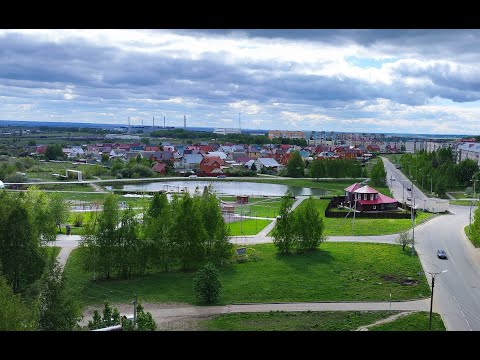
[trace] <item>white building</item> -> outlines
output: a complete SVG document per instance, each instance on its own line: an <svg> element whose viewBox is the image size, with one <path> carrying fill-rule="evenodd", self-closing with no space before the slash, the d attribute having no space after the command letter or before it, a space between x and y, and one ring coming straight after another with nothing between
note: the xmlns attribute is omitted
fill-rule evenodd
<svg viewBox="0 0 480 360"><path fill-rule="evenodd" d="M469 159L476 161L480 166L480 143L465 143L457 147L457 163L459 163L464 160Z"/></svg>
<svg viewBox="0 0 480 360"><path fill-rule="evenodd" d="M238 128L215 128L213 132L213 133L222 135L233 134L241 134L241 130Z"/></svg>

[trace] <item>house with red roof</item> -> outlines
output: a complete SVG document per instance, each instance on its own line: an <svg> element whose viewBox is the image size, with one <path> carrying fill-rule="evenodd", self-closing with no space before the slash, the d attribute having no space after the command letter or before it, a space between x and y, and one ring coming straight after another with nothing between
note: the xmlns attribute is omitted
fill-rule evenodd
<svg viewBox="0 0 480 360"><path fill-rule="evenodd" d="M380 193L375 189L367 185L363 186L359 183L355 183L345 189L345 203L362 212L367 211L377 211L396 210L399 206L398 201Z"/></svg>
<svg viewBox="0 0 480 360"><path fill-rule="evenodd" d="M167 165L164 163L157 162L152 166L152 170L160 174L164 175L166 172Z"/></svg>
<svg viewBox="0 0 480 360"><path fill-rule="evenodd" d="M220 157L216 156L206 156L208 157L204 157L200 163L200 170L206 174L210 174L213 173L215 169L219 169L214 172L217 172L222 173L221 168L221 167L225 165L225 162Z"/></svg>

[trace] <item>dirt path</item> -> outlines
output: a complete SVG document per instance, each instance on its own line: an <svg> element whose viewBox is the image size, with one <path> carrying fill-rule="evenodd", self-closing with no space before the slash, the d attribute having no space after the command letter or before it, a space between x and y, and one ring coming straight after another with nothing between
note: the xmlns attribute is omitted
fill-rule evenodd
<svg viewBox="0 0 480 360"><path fill-rule="evenodd" d="M406 311L408 312L404 312L397 314L393 315L389 317L378 321L371 324L359 327L356 331L369 331L369 329L368 328L379 325L387 323L394 321L399 318L404 316L409 315L413 313L413 311Z"/></svg>

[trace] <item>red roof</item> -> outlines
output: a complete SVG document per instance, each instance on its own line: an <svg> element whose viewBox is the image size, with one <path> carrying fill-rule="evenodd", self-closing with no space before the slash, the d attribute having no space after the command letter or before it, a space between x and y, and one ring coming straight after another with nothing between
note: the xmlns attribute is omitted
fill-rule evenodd
<svg viewBox="0 0 480 360"><path fill-rule="evenodd" d="M356 190L361 187L361 184L357 183L354 183L354 184L344 189L346 192L350 192L350 193L355 191Z"/></svg>
<svg viewBox="0 0 480 360"><path fill-rule="evenodd" d="M378 193L378 197L376 199L372 200L362 200L360 199L356 201L363 205L368 204L378 205L379 204L388 204L395 203L398 201L394 199L380 193Z"/></svg>
<svg viewBox="0 0 480 360"><path fill-rule="evenodd" d="M165 163L161 163L157 162L157 164L156 162L152 168L152 170L153 170L159 173L164 171L166 167L166 164Z"/></svg>
<svg viewBox="0 0 480 360"><path fill-rule="evenodd" d="M368 194L374 194L378 193L378 191L372 188L367 185L364 186L356 190L354 190L355 193Z"/></svg>
<svg viewBox="0 0 480 360"><path fill-rule="evenodd" d="M225 164L224 163L224 161L219 157L215 156L211 156L209 157L205 157L202 161L203 165L207 166L211 166L216 162L221 165Z"/></svg>

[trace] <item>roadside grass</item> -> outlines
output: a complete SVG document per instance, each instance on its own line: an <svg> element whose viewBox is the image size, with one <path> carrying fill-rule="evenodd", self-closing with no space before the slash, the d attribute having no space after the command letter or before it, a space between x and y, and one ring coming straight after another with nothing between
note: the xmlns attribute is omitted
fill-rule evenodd
<svg viewBox="0 0 480 360"><path fill-rule="evenodd" d="M468 195L464 192L449 192L449 194L453 196L456 199L463 199L468 198L474 200L473 194Z"/></svg>
<svg viewBox="0 0 480 360"><path fill-rule="evenodd" d="M417 312L412 314L401 317L391 322L380 325L374 326L369 328L369 331L429 331L429 312ZM446 331L445 326L441 317L438 313L432 313L432 331Z"/></svg>
<svg viewBox="0 0 480 360"><path fill-rule="evenodd" d="M257 219L244 219L246 220L228 223L226 224L230 229L230 236L245 235L256 235L272 222L271 220Z"/></svg>
<svg viewBox="0 0 480 360"><path fill-rule="evenodd" d="M375 322L396 314L398 312L392 311L326 311L322 312L318 311L286 312L282 311L273 311L269 312L241 313L224 314L205 320L198 321L199 330L220 331L352 331L358 328Z"/></svg>
<svg viewBox="0 0 480 360"><path fill-rule="evenodd" d="M475 248L479 248L480 246L480 238L475 238L473 234L469 234L469 229L470 225L467 225L464 229L465 234L472 244L473 244Z"/></svg>
<svg viewBox="0 0 480 360"><path fill-rule="evenodd" d="M454 205L466 206L470 206L472 202L471 200L449 200L449 204ZM475 200L473 206L477 206Z"/></svg>
<svg viewBox="0 0 480 360"><path fill-rule="evenodd" d="M352 229L353 213L352 213L346 218L327 218L323 216L323 219L325 228L324 235L338 236L342 235L347 236L368 236L394 234L408 230L412 227L412 223L410 219L382 219L356 218L354 222L353 231ZM421 211L417 211L416 226L433 216L433 214ZM323 215L330 200L314 199L318 205ZM295 211L306 203L302 203Z"/></svg>
<svg viewBox="0 0 480 360"><path fill-rule="evenodd" d="M273 302L351 301L396 301L418 299L429 296L430 290L417 255L412 257L398 245L365 243L327 243L322 244L318 251L286 256L277 255L273 244L264 244L247 247L256 253L258 260L241 263L233 263L220 268L220 274L223 287L219 304ZM179 302L195 304L192 286L194 271L155 272L150 275L128 280L93 281L93 272L85 272L81 266L83 248L72 250L65 269L67 280L67 286L84 305L101 303L106 300L117 303L130 302L135 291L142 302ZM405 280L410 278L411 285L405 285Z"/></svg>

